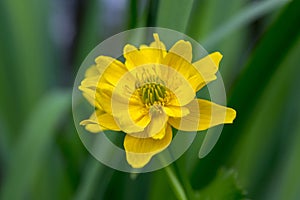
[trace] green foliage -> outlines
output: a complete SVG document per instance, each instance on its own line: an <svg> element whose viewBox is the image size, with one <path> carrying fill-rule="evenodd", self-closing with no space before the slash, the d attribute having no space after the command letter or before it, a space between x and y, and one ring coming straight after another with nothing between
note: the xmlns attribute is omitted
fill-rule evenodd
<svg viewBox="0 0 300 200"><path fill-rule="evenodd" d="M299 163L300 139L299 79L300 25L300 0L266 0L253 2L236 0L156 0L142 1L132 0L123 5L110 5L114 9L119 8L111 15L107 1L73 1L79 4L66 4L62 13L70 11L66 16L59 16L59 22L73 17L62 30L52 30L58 7L65 5L54 1L30 1L5 0L0 2L0 90L0 193L0 199L172 199L242 199L246 198L261 199L300 199ZM186 33L204 45L209 52L220 51L224 56L220 68L228 94L229 106L237 109L237 118L233 125L225 125L220 139L212 151L204 158L198 159L198 153L203 141L209 141L204 133L200 132L191 148L174 164L158 171L136 176L115 171L99 163L86 151L77 135L70 112L71 108L70 82L63 86L65 77L73 78L80 64L89 51L108 36L120 31L125 27L135 28L144 25L165 27ZM63 34L65 29L73 44L62 50L62 45L54 42L54 34Z"/></svg>
<svg viewBox="0 0 300 200"><path fill-rule="evenodd" d="M230 200L239 200L246 199L246 195L244 190L239 186L237 178L237 172L230 170L221 169L215 178L209 185L199 192L196 193L196 199L200 199L206 200L204 199L215 200L223 199Z"/></svg>
<svg viewBox="0 0 300 200"><path fill-rule="evenodd" d="M28 190L32 187L36 178L37 172L45 161L46 157L49 152L51 145L53 145L53 140L55 136L57 126L61 124L61 120L63 120L70 108L69 103L71 96L69 92L61 91L51 92L37 105L32 114L29 115L22 132L20 134L20 138L13 150L9 163L1 194L3 199L19 199L27 194Z"/></svg>

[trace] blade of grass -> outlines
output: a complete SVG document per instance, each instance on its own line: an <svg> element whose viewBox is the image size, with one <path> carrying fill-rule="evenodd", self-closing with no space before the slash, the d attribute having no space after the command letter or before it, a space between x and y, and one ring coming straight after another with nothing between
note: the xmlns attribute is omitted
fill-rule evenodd
<svg viewBox="0 0 300 200"><path fill-rule="evenodd" d="M44 97L27 119L20 137L19 141L16 143L12 158L8 168L1 192L1 199L21 199L26 195L33 183L36 177L36 171L41 167L40 162L46 157L44 157L53 141L55 133L55 128L60 124L62 119L70 109L71 96L69 92L61 91L54 91L56 92L51 92Z"/></svg>
<svg viewBox="0 0 300 200"><path fill-rule="evenodd" d="M159 4L159 0L150 0L148 4L148 9L146 25L148 27L155 27L157 22L156 23L157 19L157 13Z"/></svg>
<svg viewBox="0 0 300 200"><path fill-rule="evenodd" d="M0 34L0 84L1 97L0 100L0 112L3 117L5 116L5 118L2 118L2 123L8 130L12 134L7 134L7 132L2 132L1 135L6 138L7 145L9 146L11 142L11 138L15 132L17 124L11 123L16 120L16 121L20 121L21 119L20 115L16 115L14 111L18 111L20 107L17 101L15 88L18 87L18 80L14 76L14 71L12 70L12 66L15 66L15 59L13 59L13 55L14 49L12 48L11 39L10 41L11 34L9 29L10 25L8 16L6 8L4 9L3 1L0 1L0 27L6 27L1 29Z"/></svg>
<svg viewBox="0 0 300 200"><path fill-rule="evenodd" d="M198 40L203 42L204 47L209 51L217 49L222 52L225 56L221 64L220 71L222 75L225 87L229 88L238 72L241 68L239 66L247 51L244 46L248 46L251 44L246 44L246 29L244 28L252 22L269 13L281 7L289 2L288 0L276 0L274 1L270 0L250 3L245 6L246 1L241 1L233 0L221 2L216 0L211 1L197 2L194 11L192 21L189 28L189 33ZM235 58L238 53L239 55L239 59Z"/></svg>
<svg viewBox="0 0 300 200"><path fill-rule="evenodd" d="M290 146L286 146L291 148L288 149L287 158L283 160L282 160L281 164L278 168L278 173L280 178L279 178L273 182L277 181L276 182L276 187L274 187L270 188L269 195L267 199L279 200L284 199L299 199L300 197L299 189L300 187L300 181L297 175L300 174L298 173L300 166L300 161L299 157L300 147L300 124L296 124L296 127L294 131L294 136L290 142ZM299 107L298 109L298 115L300 112ZM299 120L299 115L298 117L298 122ZM297 174L296 176L295 174L296 172Z"/></svg>
<svg viewBox="0 0 300 200"><path fill-rule="evenodd" d="M14 90L18 103L19 108L18 113L21 114L27 113L43 92L47 84L47 69L51 69L52 65L51 60L49 57L51 49L51 42L48 41L48 29L46 21L47 21L47 11L48 5L46 1L39 1L31 0L27 1L9 0L4 0L2 3L10 22L9 26L7 27L10 32L8 37L13 48L13 53L10 57L15 60L12 66L13 76L16 77L17 85Z"/></svg>
<svg viewBox="0 0 300 200"><path fill-rule="evenodd" d="M98 28L101 27L99 12L100 14L100 7L97 0L90 0L92 1L88 1L84 2L87 4L85 7L83 19L81 25L80 23L79 34L77 44L77 49L74 62L78 69L86 55L101 41L100 29Z"/></svg>
<svg viewBox="0 0 300 200"><path fill-rule="evenodd" d="M244 71L239 78L238 84L233 87L229 103L229 107L234 107L237 111L237 117L232 125L228 125L224 126L223 132L218 144L210 154L211 155L203 159L202 165L198 165L197 171L195 171L192 177L194 181L203 180L203 182L207 182L213 178L218 168L225 163L230 156L233 149L234 144L238 142L242 130L247 123L249 117L254 113L254 106L259 104L261 95L269 81L280 64L294 44L300 32L300 26L295 26L295 24L299 24L300 13L298 11L300 7L300 1L292 1L283 11L273 25L267 31L251 57ZM208 172L210 173L201 174L197 172ZM208 163L214 163L213 167Z"/></svg>
<svg viewBox="0 0 300 200"><path fill-rule="evenodd" d="M232 157L235 162L241 178L241 182L251 190L256 192L259 190L258 185L267 174L272 174L272 167L274 167L277 162L273 159L278 148L278 143L281 139L282 130L277 125L284 126L284 117L288 117L292 114L286 112L288 106L295 107L294 102L295 96L294 94L296 82L299 70L297 65L300 61L298 54L300 49L300 39L297 46L289 54L272 78L265 90L264 95L260 98L260 102L254 109L254 111L241 133L243 133L234 151ZM290 122L293 120L289 120L287 127L283 129L288 133L291 126ZM288 134L284 138L288 140Z"/></svg>
<svg viewBox="0 0 300 200"><path fill-rule="evenodd" d="M159 7L157 17L157 26L160 27L168 28L182 32L185 32L188 22L190 14L193 4L194 0L184 0L186 1L178 0L165 0L159 2Z"/></svg>
<svg viewBox="0 0 300 200"><path fill-rule="evenodd" d="M241 9L245 7L246 0L230 0L226 1L210 0L196 2L192 12L188 29L188 33L191 37L195 38L199 41L203 41L203 39L207 38L221 27L230 22L233 18ZM217 50L221 52L225 56L221 63L220 70L226 88L230 84L233 77L236 73L233 73L234 68L241 62L235 58L237 54L241 55L245 51L247 31L247 29L238 29L238 27L233 27L231 34L226 36L226 35L221 34L223 38L216 42L211 46L205 49L209 52ZM243 59L243 56L239 57Z"/></svg>
<svg viewBox="0 0 300 200"><path fill-rule="evenodd" d="M0 156L1 168L4 169L6 167L7 163L8 160L10 155L9 150L9 143L7 137L8 134L9 136L9 133L2 120L2 116L0 116Z"/></svg>
<svg viewBox="0 0 300 200"><path fill-rule="evenodd" d="M292 1L282 13L278 19L264 36L262 41L256 48L245 69L239 78L238 83L234 87L230 99L229 104L234 106L238 113L237 119L235 123L242 123L242 120L246 121L248 117L252 114L253 107L259 102L259 98L263 92L266 86L269 82L274 73L279 67L281 62L287 55L289 51L294 45L300 33L300 21L298 20L300 16L298 10L300 7L300 1ZM249 100L249 95L251 96L251 100ZM285 22L289 20L289 24ZM298 24L299 26L294 26Z"/></svg>
<svg viewBox="0 0 300 200"><path fill-rule="evenodd" d="M98 191L97 194L98 198L103 198L104 196L105 191L108 186L109 183L112 175L113 175L113 170L106 170L105 171L106 167L98 161L93 158L90 158L83 173L82 172L83 179L80 184L75 194L75 198L73 199L80 200L91 199L96 190L100 190L99 189L98 184L99 184L99 180L101 180L101 187L102 195ZM105 180L107 181L104 181L104 175L105 176Z"/></svg>
<svg viewBox="0 0 300 200"><path fill-rule="evenodd" d="M186 200L188 199L184 189L177 177L177 176L174 171L171 167L172 166L168 166L164 168L165 172L166 172L167 176L172 188L178 199L182 200Z"/></svg>
<svg viewBox="0 0 300 200"><path fill-rule="evenodd" d="M47 159L41 160L39 170L35 172L37 177L29 191L30 197L31 200L37 200L44 199L42 200L64 199L71 199L73 191L72 184L68 171L71 170L66 166L66 162L62 156L60 150L57 145L51 145L51 149L47 155ZM72 166L73 169L77 166Z"/></svg>
<svg viewBox="0 0 300 200"><path fill-rule="evenodd" d="M204 47L209 48L213 47L216 44L224 38L228 36L233 32L238 29L244 26L270 12L274 11L274 10L279 8L292 1L290 0L266 0L264 1L251 3L251 4L247 6L225 23L218 28L218 29L213 31L211 34L207 34L207 37L203 39L203 43Z"/></svg>
<svg viewBox="0 0 300 200"><path fill-rule="evenodd" d="M129 27L129 29L135 28L137 26L138 18L138 1L136 0L130 0L130 10L129 8L130 12Z"/></svg>
<svg viewBox="0 0 300 200"><path fill-rule="evenodd" d="M164 170L163 169L152 173L151 176L151 181L149 187L151 188L148 196L148 200L167 199L176 199L176 196L174 192L173 193L173 189L169 183L169 181L166 174Z"/></svg>

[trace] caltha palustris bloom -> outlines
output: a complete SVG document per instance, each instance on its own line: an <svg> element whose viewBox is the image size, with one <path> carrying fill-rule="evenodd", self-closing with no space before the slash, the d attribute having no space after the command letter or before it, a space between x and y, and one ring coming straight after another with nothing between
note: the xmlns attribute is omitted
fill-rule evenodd
<svg viewBox="0 0 300 200"><path fill-rule="evenodd" d="M164 43L160 41L158 34L153 34L155 40L149 46L145 45L141 45L139 49L132 45L128 44L123 48L123 55L125 59L125 63L113 58L106 56L100 56L95 59L95 65L90 67L86 72L84 79L79 87L85 97L95 109L89 119L83 120L80 124L85 126L86 130L95 133L106 130L123 131L126 135L123 143L126 154L127 162L134 168L140 168L149 163L152 157L167 148L170 144L172 140L172 127L179 130L190 131L205 130L213 126L225 123L232 123L236 116L236 110L216 104L207 100L196 98L196 92L202 88L208 83L216 79L216 73L222 56L219 52L215 52L195 62L192 62L192 47L189 41L179 40L167 51Z"/></svg>

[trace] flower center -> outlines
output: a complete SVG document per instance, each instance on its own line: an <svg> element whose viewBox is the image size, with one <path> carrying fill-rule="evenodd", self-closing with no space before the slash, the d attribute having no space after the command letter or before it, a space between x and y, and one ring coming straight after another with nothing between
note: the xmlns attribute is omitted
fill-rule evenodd
<svg viewBox="0 0 300 200"><path fill-rule="evenodd" d="M169 92L167 88L165 86L160 83L151 82L143 85L138 88L137 87L137 92L138 92L141 99L144 104L149 107L158 105L156 106L164 105L167 101L168 100Z"/></svg>

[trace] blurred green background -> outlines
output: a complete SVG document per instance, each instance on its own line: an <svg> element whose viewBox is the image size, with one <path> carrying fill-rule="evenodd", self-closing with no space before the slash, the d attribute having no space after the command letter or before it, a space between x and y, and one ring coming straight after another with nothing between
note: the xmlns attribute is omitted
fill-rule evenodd
<svg viewBox="0 0 300 200"><path fill-rule="evenodd" d="M43 0L0 0L0 198L5 200L18 199L176 199L243 199L300 200L300 100L299 86L300 62L300 0L101 0ZM219 51L224 55L220 68L228 95L228 106L236 108L238 115L233 125L225 125L220 139L211 153L203 159L198 159L198 152L205 134L200 132L190 149L175 163L165 169L149 173L136 175L116 171L101 164L90 155L81 142L74 127L71 110L71 91L76 72L86 55L99 43L108 37L125 30L146 26L156 26L169 28L186 33L205 47L208 52Z"/></svg>

